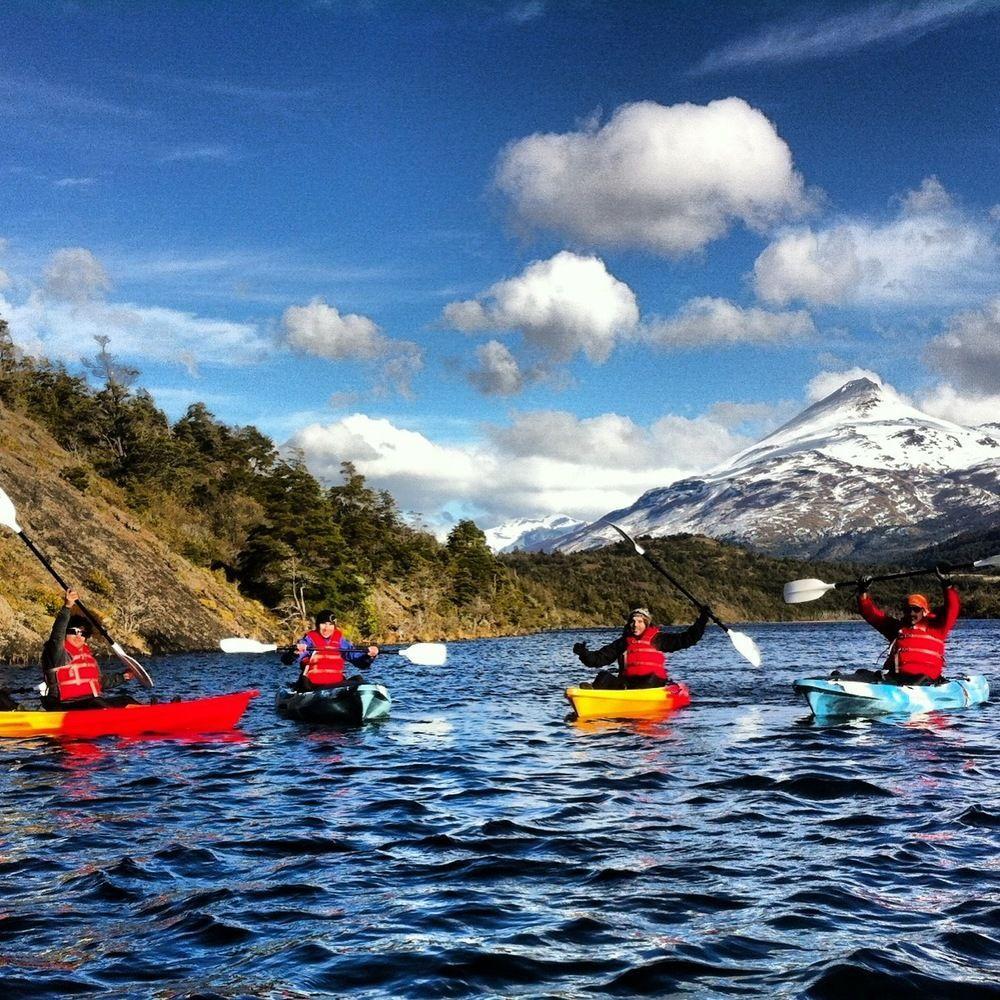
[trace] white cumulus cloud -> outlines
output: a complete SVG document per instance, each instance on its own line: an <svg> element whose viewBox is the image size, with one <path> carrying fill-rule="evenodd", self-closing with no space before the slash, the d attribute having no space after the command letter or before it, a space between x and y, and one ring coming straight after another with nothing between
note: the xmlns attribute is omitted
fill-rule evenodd
<svg viewBox="0 0 1000 1000"><path fill-rule="evenodd" d="M985 424L1000 424L1000 392L982 395L962 392L949 382L938 385L924 394L920 400L920 408L931 415L963 425L973 427Z"/></svg>
<svg viewBox="0 0 1000 1000"><path fill-rule="evenodd" d="M925 358L930 367L948 377L967 394L983 396L1000 395L1000 295L996 295L980 308L959 312L951 318L945 331L930 341L926 349ZM1000 420L1000 411L995 418Z"/></svg>
<svg viewBox="0 0 1000 1000"><path fill-rule="evenodd" d="M297 351L331 361L379 361L375 392L380 395L395 391L408 396L413 378L423 367L423 353L415 343L387 337L372 319L358 314L343 314L317 296L306 305L287 307L282 318L282 328L286 343Z"/></svg>
<svg viewBox="0 0 1000 1000"><path fill-rule="evenodd" d="M45 270L43 290L46 296L53 299L76 303L88 302L103 297L111 288L111 281L104 267L91 251L84 248L65 248L54 252Z"/></svg>
<svg viewBox="0 0 1000 1000"><path fill-rule="evenodd" d="M926 178L920 188L901 197L896 217L880 225L864 219L850 220L822 229L797 228L780 234L757 258L753 271L754 288L761 299L781 306L797 300L813 305L914 306L966 303L995 288L1000 270L1000 248L990 222L959 211L936 178Z"/></svg>
<svg viewBox="0 0 1000 1000"><path fill-rule="evenodd" d="M337 309L317 297L304 306L289 306L282 317L282 325L288 345L300 351L329 360L360 359L372 359L386 352L388 342L375 322L367 317L355 314L342 315Z"/></svg>
<svg viewBox="0 0 1000 1000"><path fill-rule="evenodd" d="M803 310L791 312L773 312L757 307L741 307L728 300L711 297L700 297L689 301L671 318L650 321L643 325L642 337L648 341L664 348L678 348L728 344L753 343L763 344L784 342L808 337L817 333L810 314Z"/></svg>
<svg viewBox="0 0 1000 1000"><path fill-rule="evenodd" d="M691 419L668 414L646 427L615 413L583 418L560 410L516 414L509 426L488 428L485 437L462 445L442 445L416 431L397 427L392 422L355 413L329 424L314 423L296 432L286 445L301 450L312 472L336 482L342 461L351 460L374 487L391 491L404 510L417 510L436 526L447 524L442 511L456 504L482 512L482 524L496 523L514 516L564 513L590 520L616 507L630 504L643 492L718 463L750 443L723 420L709 414Z"/></svg>
<svg viewBox="0 0 1000 1000"><path fill-rule="evenodd" d="M756 229L799 215L810 207L801 176L794 170L791 152L765 114L733 96L703 105L686 103L669 106L647 101L620 106L605 125L593 124L579 131L559 134L536 134L511 143L500 155L495 184L508 197L521 220L530 225L553 230L593 246L640 247L671 257L692 253L721 236L737 221Z"/></svg>
<svg viewBox="0 0 1000 1000"><path fill-rule="evenodd" d="M599 258L563 251L548 260L532 262L520 276L496 283L477 299L450 303L444 309L444 321L452 327L465 332L496 331L519 331L527 342L555 362L569 360L580 350L596 364L605 361L612 351L618 338L634 329L640 317L634 293L628 286L613 276Z"/></svg>
<svg viewBox="0 0 1000 1000"><path fill-rule="evenodd" d="M519 394L525 386L525 376L512 352L499 341L492 340L476 348L477 367L469 373L469 380L483 395L496 396L507 396Z"/></svg>

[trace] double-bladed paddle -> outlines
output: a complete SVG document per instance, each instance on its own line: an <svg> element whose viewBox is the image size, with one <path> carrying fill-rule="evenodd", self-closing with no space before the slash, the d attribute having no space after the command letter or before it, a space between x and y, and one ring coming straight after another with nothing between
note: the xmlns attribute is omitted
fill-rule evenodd
<svg viewBox="0 0 1000 1000"><path fill-rule="evenodd" d="M856 586L858 581L850 580L827 583L818 579L811 578L787 582L783 587L783 598L786 604L801 603L816 600L832 590ZM989 567L1000 567L1000 553L966 564L941 566L942 571L949 572ZM913 577L935 573L937 566L923 568L873 576L869 578L871 582Z"/></svg>
<svg viewBox="0 0 1000 1000"><path fill-rule="evenodd" d="M7 493L0 488L0 523L18 535L24 543L65 591L70 589L45 556L25 533L18 523L16 510ZM141 664L123 650L120 644L114 640L98 617L90 611L78 600L74 605L93 625L108 643L115 654L125 667L147 688L153 687L152 678Z"/></svg>
<svg viewBox="0 0 1000 1000"><path fill-rule="evenodd" d="M379 647L380 655L398 655L417 665L428 666L441 666L446 662L447 654L446 645L439 643L419 642L406 647ZM220 640L219 645L224 653L248 653L252 654L295 649L294 645L280 647L274 643L263 643L252 638L231 637ZM366 651L366 647L355 646L351 651Z"/></svg>
<svg viewBox="0 0 1000 1000"><path fill-rule="evenodd" d="M622 529L611 521L604 521L634 548L635 552L641 556L662 575L692 603L700 609L706 609L711 620L725 631L737 652L755 667L760 667L762 663L762 655L756 643L750 636L732 629L719 619L709 607L698 600L651 555Z"/></svg>

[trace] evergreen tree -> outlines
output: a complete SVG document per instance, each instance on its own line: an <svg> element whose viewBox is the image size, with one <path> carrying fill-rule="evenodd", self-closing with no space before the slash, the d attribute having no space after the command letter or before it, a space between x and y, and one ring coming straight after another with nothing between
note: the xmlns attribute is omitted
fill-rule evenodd
<svg viewBox="0 0 1000 1000"><path fill-rule="evenodd" d="M445 544L451 576L450 598L456 605L466 605L491 596L495 590L499 567L493 554L487 545L485 535L472 520L461 520L451 531Z"/></svg>

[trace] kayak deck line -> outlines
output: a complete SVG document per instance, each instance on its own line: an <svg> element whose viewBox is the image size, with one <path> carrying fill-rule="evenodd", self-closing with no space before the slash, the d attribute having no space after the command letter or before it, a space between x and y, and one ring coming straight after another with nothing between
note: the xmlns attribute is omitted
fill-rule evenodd
<svg viewBox="0 0 1000 1000"><path fill-rule="evenodd" d="M60 711L0 710L0 738L19 738L39 736L67 736L87 739L108 736L137 736L147 734L193 733L221 732L233 729L244 713L251 699L260 696L257 689L208 697L151 704L135 704L118 707L83 709Z"/></svg>

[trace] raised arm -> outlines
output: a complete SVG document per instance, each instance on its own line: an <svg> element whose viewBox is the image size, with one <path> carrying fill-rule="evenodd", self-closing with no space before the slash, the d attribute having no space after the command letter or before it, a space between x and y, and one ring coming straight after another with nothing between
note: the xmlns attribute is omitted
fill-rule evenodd
<svg viewBox="0 0 1000 1000"><path fill-rule="evenodd" d="M695 622L682 632L670 632L660 631L655 638L654 645L663 652L675 652L693 646L702 638L709 619L709 609L704 607Z"/></svg>

